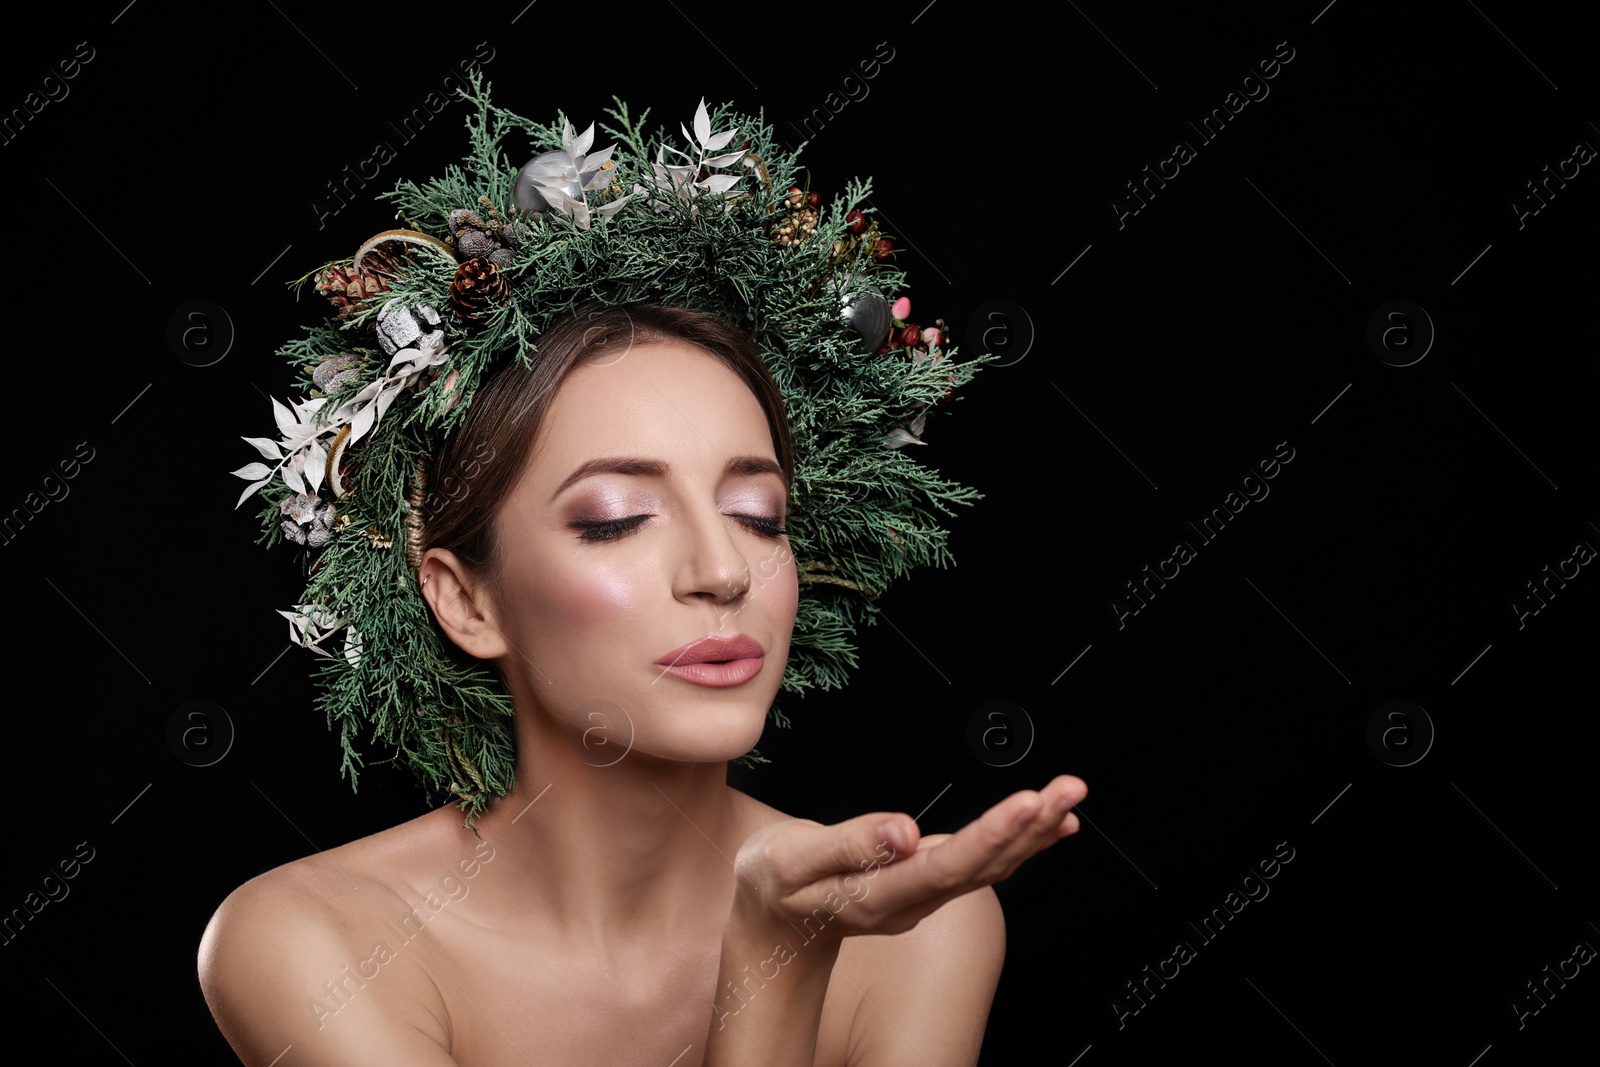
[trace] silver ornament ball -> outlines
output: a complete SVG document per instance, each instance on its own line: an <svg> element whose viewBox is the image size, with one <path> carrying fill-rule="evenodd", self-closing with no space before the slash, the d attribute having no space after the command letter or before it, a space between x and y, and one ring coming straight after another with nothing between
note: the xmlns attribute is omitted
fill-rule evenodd
<svg viewBox="0 0 1600 1067"><path fill-rule="evenodd" d="M863 340L868 351L874 352L887 341L892 325L891 310L881 291L870 283L854 292L843 304L842 318Z"/></svg>
<svg viewBox="0 0 1600 1067"><path fill-rule="evenodd" d="M514 198L520 211L538 213L549 211L551 206L544 194L545 190L558 191L575 201L584 201L583 184L594 176L598 167L581 173L574 158L562 149L543 153L532 160L519 171L514 186Z"/></svg>

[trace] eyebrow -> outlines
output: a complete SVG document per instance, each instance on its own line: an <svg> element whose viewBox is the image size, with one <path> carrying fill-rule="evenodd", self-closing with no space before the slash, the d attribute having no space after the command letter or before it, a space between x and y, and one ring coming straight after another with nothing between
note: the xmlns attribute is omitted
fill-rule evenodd
<svg viewBox="0 0 1600 1067"><path fill-rule="evenodd" d="M561 484L550 498L551 503L571 486L585 478L599 474L617 474L663 478L670 474L670 465L662 461L638 457L603 457L589 460L577 467ZM746 476L773 474L784 480L784 470L775 460L764 456L749 455L730 458L724 468L724 474Z"/></svg>

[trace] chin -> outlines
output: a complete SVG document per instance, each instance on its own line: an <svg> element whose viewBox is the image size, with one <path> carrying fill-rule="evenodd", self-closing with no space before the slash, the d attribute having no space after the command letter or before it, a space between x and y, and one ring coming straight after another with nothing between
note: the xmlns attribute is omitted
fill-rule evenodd
<svg viewBox="0 0 1600 1067"><path fill-rule="evenodd" d="M671 721L656 724L647 737L642 729L634 751L668 761L709 763L732 761L748 753L759 741L766 723L770 699L757 709L744 705L721 708L697 707L672 716Z"/></svg>

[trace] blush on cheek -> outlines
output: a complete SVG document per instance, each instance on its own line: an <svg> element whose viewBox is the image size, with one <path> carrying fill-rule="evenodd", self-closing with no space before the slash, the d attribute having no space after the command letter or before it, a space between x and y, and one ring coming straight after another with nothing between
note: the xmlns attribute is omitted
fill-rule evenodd
<svg viewBox="0 0 1600 1067"><path fill-rule="evenodd" d="M769 612L775 621L780 621L791 628L797 612L799 596L799 587L796 564L786 547L781 553L752 568L753 589L752 593L765 601Z"/></svg>
<svg viewBox="0 0 1600 1067"><path fill-rule="evenodd" d="M799 596L798 578L791 564L785 577L777 583L781 597L779 604L784 611L787 618L792 622L797 612Z"/></svg>
<svg viewBox="0 0 1600 1067"><path fill-rule="evenodd" d="M603 625L609 622L637 621L642 607L641 584L638 576L625 569L598 567L590 559L563 576L563 580L556 584L546 602L550 616L546 621L556 625Z"/></svg>

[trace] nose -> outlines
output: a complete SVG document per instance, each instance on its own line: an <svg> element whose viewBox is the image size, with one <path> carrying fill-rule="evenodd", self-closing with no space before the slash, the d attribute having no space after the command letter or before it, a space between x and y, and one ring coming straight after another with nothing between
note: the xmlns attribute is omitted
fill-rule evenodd
<svg viewBox="0 0 1600 1067"><path fill-rule="evenodd" d="M675 594L682 600L704 600L718 605L741 601L750 591L752 579L750 566L736 539L732 521L714 508L699 509L682 524Z"/></svg>

